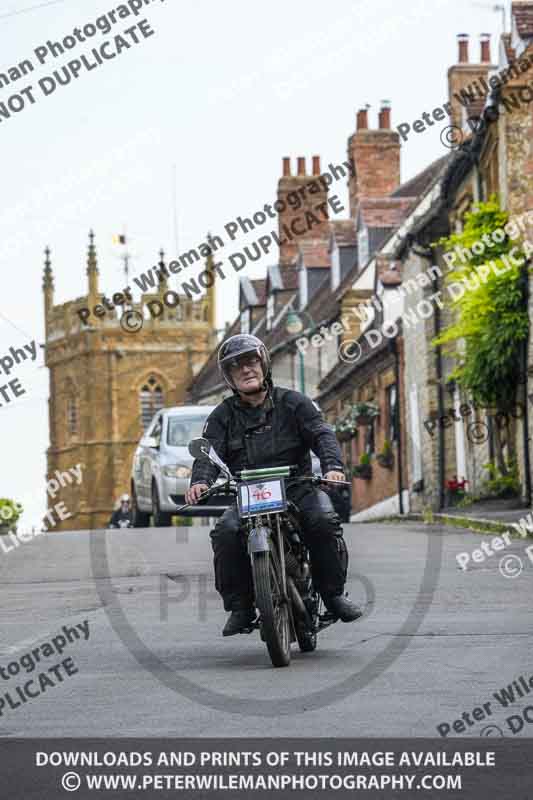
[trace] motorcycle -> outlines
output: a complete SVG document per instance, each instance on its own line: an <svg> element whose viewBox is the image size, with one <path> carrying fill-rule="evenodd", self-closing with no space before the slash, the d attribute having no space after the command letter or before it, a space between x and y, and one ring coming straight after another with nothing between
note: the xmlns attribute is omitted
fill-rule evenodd
<svg viewBox="0 0 533 800"><path fill-rule="evenodd" d="M200 503L215 492L231 494L237 497L237 508L251 561L257 616L244 632L251 633L257 629L266 645L272 663L276 668L290 665L291 644L297 642L302 653L316 650L318 633L337 621L337 617L321 607L322 601L313 584L308 549L301 535L297 508L286 496L284 480L291 478L291 483L308 483L312 485L350 485L346 482L329 481L319 476L292 477L297 469L293 466L240 470L233 475L206 438L191 440L189 451L193 458L206 457L221 470L226 479L224 484L218 484L202 494L199 499ZM183 505L176 513L183 511L189 505Z"/></svg>

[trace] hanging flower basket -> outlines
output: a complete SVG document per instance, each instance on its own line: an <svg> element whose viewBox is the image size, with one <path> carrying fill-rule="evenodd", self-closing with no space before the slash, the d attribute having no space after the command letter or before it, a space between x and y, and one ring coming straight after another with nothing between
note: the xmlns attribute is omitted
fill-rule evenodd
<svg viewBox="0 0 533 800"><path fill-rule="evenodd" d="M382 452L378 453L376 456L376 460L381 467L388 469L392 469L394 465L394 454L392 448L391 442L389 440L385 440Z"/></svg>
<svg viewBox="0 0 533 800"><path fill-rule="evenodd" d="M342 442L351 440L358 433L357 428L352 416L351 412L350 412L337 422L335 426L335 432L338 440Z"/></svg>
<svg viewBox="0 0 533 800"><path fill-rule="evenodd" d="M337 438L340 442L344 442L348 441L352 439L354 434L353 430L346 429L336 431Z"/></svg>
<svg viewBox="0 0 533 800"><path fill-rule="evenodd" d="M365 480L370 480L372 477L372 464L360 464L353 467L352 471L353 477L358 478Z"/></svg>
<svg viewBox="0 0 533 800"><path fill-rule="evenodd" d="M392 452L387 454L383 453L376 454L376 460L381 467L388 469L392 469L394 465L394 456Z"/></svg>
<svg viewBox="0 0 533 800"><path fill-rule="evenodd" d="M379 410L377 406L373 404L364 402L353 404L351 415L356 425L361 426L370 426L379 413Z"/></svg>

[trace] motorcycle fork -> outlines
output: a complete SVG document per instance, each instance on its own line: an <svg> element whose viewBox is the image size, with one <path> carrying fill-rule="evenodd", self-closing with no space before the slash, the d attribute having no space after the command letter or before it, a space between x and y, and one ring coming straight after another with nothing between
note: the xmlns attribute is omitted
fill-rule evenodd
<svg viewBox="0 0 533 800"><path fill-rule="evenodd" d="M280 576L282 592L282 598L285 603L288 603L287 586L287 581L285 563L285 554L283 533L282 533L280 524L279 515L276 515L277 543L277 547L280 566Z"/></svg>

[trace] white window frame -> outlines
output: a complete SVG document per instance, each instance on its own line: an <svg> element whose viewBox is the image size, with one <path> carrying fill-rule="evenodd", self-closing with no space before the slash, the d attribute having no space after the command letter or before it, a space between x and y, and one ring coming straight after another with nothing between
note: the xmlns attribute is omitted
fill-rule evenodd
<svg viewBox="0 0 533 800"><path fill-rule="evenodd" d="M275 311L275 298L273 293L270 293L267 299L266 324L266 329L271 330L272 325L272 321L274 317Z"/></svg>
<svg viewBox="0 0 533 800"><path fill-rule="evenodd" d="M241 310L240 321L240 332L244 334L250 334L250 318L251 316L250 311L250 307Z"/></svg>
<svg viewBox="0 0 533 800"><path fill-rule="evenodd" d="M359 269L362 269L366 264L368 260L369 256L369 251L368 228L364 226L358 233L358 259Z"/></svg>

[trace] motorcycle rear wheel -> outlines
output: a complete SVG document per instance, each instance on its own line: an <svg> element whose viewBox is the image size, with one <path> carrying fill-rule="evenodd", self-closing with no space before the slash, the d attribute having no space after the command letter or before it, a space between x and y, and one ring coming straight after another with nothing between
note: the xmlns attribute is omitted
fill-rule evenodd
<svg viewBox="0 0 533 800"><path fill-rule="evenodd" d="M290 630L289 611L287 603L282 601L281 594L281 583L277 561L271 551L253 553L252 567L255 591L255 602L260 614L262 637L266 644L273 666L278 667L288 666L290 662Z"/></svg>

